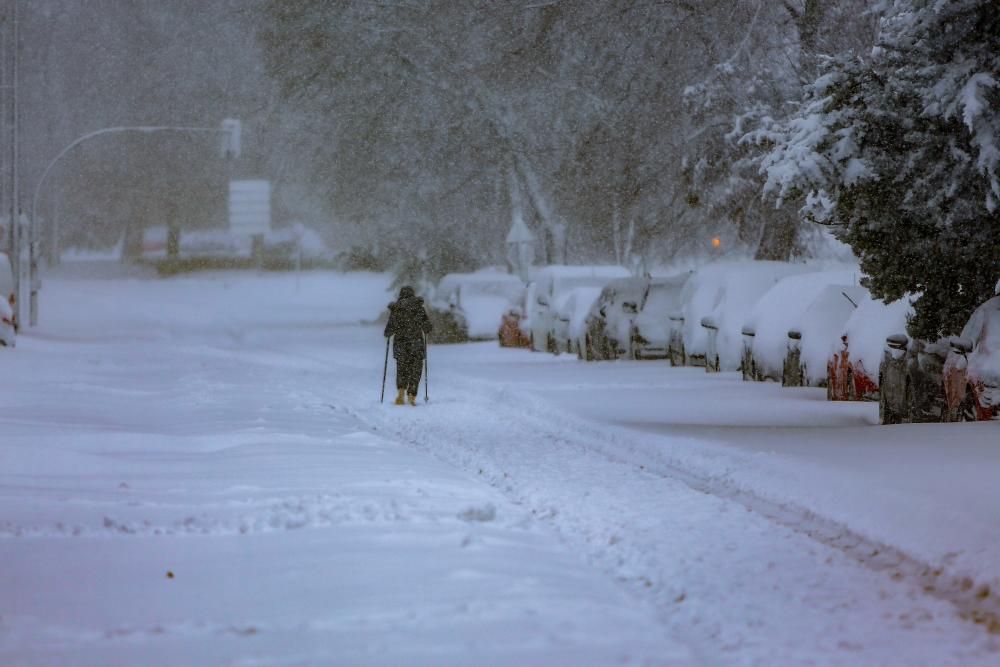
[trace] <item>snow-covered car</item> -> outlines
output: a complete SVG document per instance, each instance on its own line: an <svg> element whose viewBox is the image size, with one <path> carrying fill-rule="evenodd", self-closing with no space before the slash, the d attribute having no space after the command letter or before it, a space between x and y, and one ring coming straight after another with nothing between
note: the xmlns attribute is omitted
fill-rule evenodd
<svg viewBox="0 0 1000 667"><path fill-rule="evenodd" d="M578 356L585 361L598 361L612 358L610 351L606 349L606 340L603 334L607 311L614 297L614 290L604 287L588 310L582 326L583 334L583 339L578 345Z"/></svg>
<svg viewBox="0 0 1000 667"><path fill-rule="evenodd" d="M536 351L554 351L554 324L555 314L554 307L564 294L577 287L603 287L613 279L629 277L629 272L621 266L577 266L553 265L540 268L534 275L535 295L533 303L529 303L528 316L532 349Z"/></svg>
<svg viewBox="0 0 1000 667"><path fill-rule="evenodd" d="M798 327L806 311L818 296L830 285L850 285L857 273L857 267L838 270L818 271L785 277L779 280L762 295L750 311L741 328L742 340L741 368L744 380L766 380L783 381L789 349L789 331ZM845 299L840 298L844 305L850 305Z"/></svg>
<svg viewBox="0 0 1000 667"><path fill-rule="evenodd" d="M821 387L827 384L827 364L830 354L839 341L844 326L859 304L870 296L864 287L832 284L825 287L808 306L794 327L789 329L786 353L781 376L782 386L798 386Z"/></svg>
<svg viewBox="0 0 1000 667"><path fill-rule="evenodd" d="M649 289L650 281L649 277L631 277L613 281L605 288L611 291L611 297L604 311L603 326L596 328L593 344L598 348L605 350L605 359L614 359L631 356L631 346L633 323L639 312Z"/></svg>
<svg viewBox="0 0 1000 667"><path fill-rule="evenodd" d="M554 334L556 351L572 353L577 351L584 336L584 322L590 309L602 291L600 287L579 287L570 290L561 301L557 309Z"/></svg>
<svg viewBox="0 0 1000 667"><path fill-rule="evenodd" d="M944 414L943 365L948 352L947 340L928 342L909 338L901 333L888 336L879 371L879 416L881 424L895 424L907 422L919 422L940 421Z"/></svg>
<svg viewBox="0 0 1000 667"><path fill-rule="evenodd" d="M13 310L15 305L17 296L15 291L14 278L11 261L8 255L4 252L0 252L0 297L7 305L12 312L8 316L10 320L10 325L16 333L18 324L13 314Z"/></svg>
<svg viewBox="0 0 1000 667"><path fill-rule="evenodd" d="M734 261L710 265L699 270L688 283L698 278L700 287L686 307L684 326L684 345L689 359L696 359L699 354L703 357L702 365L709 371L735 371L740 367L743 344L743 325L756 302L783 277L810 271L809 265L770 261Z"/></svg>
<svg viewBox="0 0 1000 667"><path fill-rule="evenodd" d="M687 272L679 275L660 278L653 278L650 282L644 299L640 306L639 312L633 320L631 335L631 355L633 359L660 359L668 357L670 333L670 315L678 310L680 303L680 296L684 286L691 274Z"/></svg>
<svg viewBox="0 0 1000 667"><path fill-rule="evenodd" d="M913 312L911 301L906 297L888 304L879 299L869 297L862 300L844 325L839 341L829 353L827 365L827 397L831 400L878 400L878 370L882 360L885 343L889 336L905 333L907 321Z"/></svg>
<svg viewBox="0 0 1000 667"><path fill-rule="evenodd" d="M13 310L8 302L4 299L0 299L0 346L9 347L14 347L16 343L16 334L14 324Z"/></svg>
<svg viewBox="0 0 1000 667"><path fill-rule="evenodd" d="M998 283L997 295L985 302L975 310L959 336L951 339L950 344L951 349L944 364L943 373L944 390L948 420L987 420L998 416L1000 408L1000 283Z"/></svg>
<svg viewBox="0 0 1000 667"><path fill-rule="evenodd" d="M649 277L630 277L611 281L601 292L585 320L585 343L588 354L584 355L588 360L612 360L628 354L631 336L632 324L648 289Z"/></svg>
<svg viewBox="0 0 1000 667"><path fill-rule="evenodd" d="M439 315L445 336L462 340L491 340L495 338L505 313L509 313L511 306L517 303L524 290L524 284L515 276L490 270L471 273L455 273L444 276L438 284L431 306Z"/></svg>

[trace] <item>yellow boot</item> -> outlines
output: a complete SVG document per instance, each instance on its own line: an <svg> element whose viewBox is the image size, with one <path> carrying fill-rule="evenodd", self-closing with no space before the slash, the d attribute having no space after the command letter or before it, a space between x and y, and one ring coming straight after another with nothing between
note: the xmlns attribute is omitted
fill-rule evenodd
<svg viewBox="0 0 1000 667"><path fill-rule="evenodd" d="M404 405L404 395L405 389L399 388L397 396L395 400L395 405Z"/></svg>
<svg viewBox="0 0 1000 667"><path fill-rule="evenodd" d="M417 396L416 394L409 394L408 396L409 400L409 404L412 406L416 406L417 404L416 400Z"/></svg>

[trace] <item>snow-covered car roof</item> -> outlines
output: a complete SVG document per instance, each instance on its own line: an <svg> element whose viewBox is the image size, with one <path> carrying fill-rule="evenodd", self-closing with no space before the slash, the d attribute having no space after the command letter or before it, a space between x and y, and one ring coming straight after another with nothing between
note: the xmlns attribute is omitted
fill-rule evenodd
<svg viewBox="0 0 1000 667"><path fill-rule="evenodd" d="M439 303L446 302L464 286L468 286L471 291L508 295L515 299L519 298L524 288L522 281L516 276L494 270L485 270L472 273L450 273L442 277L434 291L433 300Z"/></svg>
<svg viewBox="0 0 1000 667"><path fill-rule="evenodd" d="M539 269L534 275L534 279L542 293L554 295L576 287L587 286L602 286L617 278L626 278L631 275L627 269L619 266L598 265L592 266L551 265Z"/></svg>
<svg viewBox="0 0 1000 667"><path fill-rule="evenodd" d="M625 302L635 302L638 307L641 303L645 295L650 283L650 279L643 277L629 277L627 278L621 278L610 281L604 288L611 295L611 303L619 305Z"/></svg>

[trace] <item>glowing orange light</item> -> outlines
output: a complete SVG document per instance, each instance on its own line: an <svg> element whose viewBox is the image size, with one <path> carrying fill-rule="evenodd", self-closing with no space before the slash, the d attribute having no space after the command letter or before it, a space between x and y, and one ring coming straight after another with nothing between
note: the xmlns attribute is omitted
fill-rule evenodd
<svg viewBox="0 0 1000 667"><path fill-rule="evenodd" d="M721 245L721 239L718 237L714 237L711 242L713 248L719 248Z"/></svg>

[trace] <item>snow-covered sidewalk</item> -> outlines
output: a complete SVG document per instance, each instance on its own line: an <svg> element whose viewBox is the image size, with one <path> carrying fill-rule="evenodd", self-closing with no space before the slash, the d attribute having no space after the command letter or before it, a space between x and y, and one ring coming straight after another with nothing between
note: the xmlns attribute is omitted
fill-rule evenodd
<svg viewBox="0 0 1000 667"><path fill-rule="evenodd" d="M655 362L590 364L486 344L434 347L431 352L431 403L415 408L377 403L384 344L379 327L358 324L376 318L388 299L384 278L309 274L302 278L223 274L161 281L48 281L42 328L0 358L6 382L0 395L0 562L13 564L0 570L0 664L85 664L646 664L993 665L1000 659L999 638L961 616L990 606L1000 578L998 562L995 424L875 428L870 404L826 404L820 392L751 384Z"/></svg>
<svg viewBox="0 0 1000 667"><path fill-rule="evenodd" d="M372 431L340 408L344 396L314 364L274 352L248 350L247 340L270 340L273 330L318 324L291 304L253 303L276 279L264 280L260 290L220 279L205 281L51 284L46 325L2 357L4 382L0 412L0 665L443 664L690 664L688 649L668 635L645 604L599 576L519 507L486 483ZM384 307L383 278L332 281L327 277L302 286L300 307L318 299L326 302L323 330L354 338L352 324ZM276 290L295 294L292 281Z"/></svg>

